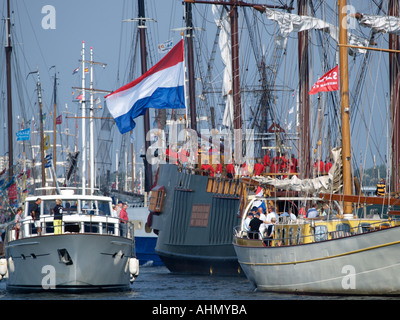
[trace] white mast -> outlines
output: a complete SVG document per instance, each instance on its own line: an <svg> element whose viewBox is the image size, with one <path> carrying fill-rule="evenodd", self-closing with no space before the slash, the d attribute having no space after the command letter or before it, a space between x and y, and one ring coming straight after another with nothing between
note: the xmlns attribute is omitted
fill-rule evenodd
<svg viewBox="0 0 400 320"><path fill-rule="evenodd" d="M92 196L94 193L94 185L95 181L94 172L95 167L94 162L94 112L93 91L93 49L91 46L91 52L90 50L91 58L91 64L90 85L90 118L89 122L90 126L90 190Z"/></svg>
<svg viewBox="0 0 400 320"><path fill-rule="evenodd" d="M83 40L82 45L82 170L81 174L82 184L82 195L86 195L86 153L87 155L86 148L86 129L85 124L86 118L85 120L86 115L85 104L85 43Z"/></svg>

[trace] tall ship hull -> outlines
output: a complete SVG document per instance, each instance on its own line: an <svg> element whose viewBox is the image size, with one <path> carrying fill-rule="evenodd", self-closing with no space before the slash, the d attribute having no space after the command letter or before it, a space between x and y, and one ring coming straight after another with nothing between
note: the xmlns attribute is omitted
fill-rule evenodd
<svg viewBox="0 0 400 320"><path fill-rule="evenodd" d="M242 186L234 179L221 179L192 174L177 166L170 164L162 164L159 168L157 186L153 189L149 206L152 218L152 228L158 232L156 251L167 268L172 272L206 274L242 275L232 243L233 228L240 223L239 212ZM152 207L152 201L156 202L158 196L162 202L159 208Z"/></svg>

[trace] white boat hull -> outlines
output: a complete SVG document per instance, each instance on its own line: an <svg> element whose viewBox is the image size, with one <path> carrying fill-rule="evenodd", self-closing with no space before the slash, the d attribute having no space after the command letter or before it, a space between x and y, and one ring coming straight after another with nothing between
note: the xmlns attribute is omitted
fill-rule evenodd
<svg viewBox="0 0 400 320"><path fill-rule="evenodd" d="M256 286L257 290L266 291L300 293L337 294L356 295L400 295L400 227L394 227L388 229L355 235L343 238L293 246L259 247L251 246L250 241L241 244L240 239L234 238L234 245L240 264L248 279Z"/></svg>
<svg viewBox="0 0 400 320"><path fill-rule="evenodd" d="M130 289L130 274L128 266L129 260L132 256L134 243L129 239L113 235L95 234L77 234L52 235L26 238L9 242L6 248L6 256L8 263L8 272L7 289L12 290L65 290L69 291L90 290L119 290Z"/></svg>

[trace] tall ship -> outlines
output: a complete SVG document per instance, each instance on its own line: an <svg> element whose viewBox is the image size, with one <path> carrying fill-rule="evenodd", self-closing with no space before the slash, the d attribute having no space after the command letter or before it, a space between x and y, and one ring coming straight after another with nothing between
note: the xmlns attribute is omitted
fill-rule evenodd
<svg viewBox="0 0 400 320"><path fill-rule="evenodd" d="M187 127L191 129L195 137L190 143L186 142L186 149L190 148L191 166L171 156L172 147L168 150L169 162L158 166L156 181L151 193L149 206L151 226L158 235L156 251L170 272L215 275L244 275L232 244L232 235L234 228L241 222L241 213L247 204L247 195L255 193L256 189L247 178L255 172L247 172L247 166L253 168L257 158L263 158L270 151L279 152L284 151L282 138L294 140L282 132L273 113L276 73L271 71L278 67L285 49L278 47L272 47L270 70L266 65L267 57L257 42L252 23L257 19L253 4L241 2L185 1L186 43L186 52L188 68L188 106ZM194 85L196 81L194 62L196 54L194 42L196 28L192 12L194 6L202 13L212 8L212 16L217 26L217 31L210 60L215 60L215 53L219 49L224 67L222 85L220 93L223 98L224 113L221 124L214 120L214 109L203 105L202 99L196 99L196 94L214 91L211 74L204 75L201 89ZM247 80L254 81L254 76L241 74L239 51L239 22L244 24L250 40L247 49L252 48L257 68L254 71L257 79L256 90L252 91L245 84ZM246 109L250 103L254 103L250 124L242 109L243 100L247 99L246 90L260 93L254 101L246 100ZM206 113L211 114L211 129L205 135L200 123L200 106L207 109ZM290 6L277 6L271 5L267 7L282 11L291 10ZM252 148L256 148L258 152L244 154ZM277 90L290 91L287 87L282 86ZM239 12L243 13L242 20L239 19ZM213 68L208 64L208 71Z"/></svg>
<svg viewBox="0 0 400 320"><path fill-rule="evenodd" d="M258 290L279 292L358 295L400 295L400 283L397 276L399 263L398 255L399 245L398 237L400 224L398 218L400 201L398 197L397 154L397 146L393 144L392 175L386 186L383 178L377 186L377 196L364 196L359 189L355 193L354 180L350 161L354 152L351 142L349 108L349 95L348 48L361 48L389 56L391 95L391 108L395 111L398 107L398 92L396 76L398 69L392 59L400 53L398 45L399 5L396 1L388 1L388 16L353 12L352 17L358 20L359 26L370 28L375 37L382 32L389 33L389 48L376 47L372 45L361 47L348 44L346 2L342 0L339 3L339 29L341 117L342 121L341 127L342 141L338 159L326 178L326 188L307 190L314 197L298 196L279 197L270 192L272 186L290 192L296 185L287 181L275 181L262 177L254 179L266 191L259 197L253 197L243 213L241 225L236 229L233 242L239 262L247 277ZM246 218L252 210L257 210L260 201L270 209L271 219L265 219L267 231L246 228ZM306 215L291 216L290 212L297 212L308 204L315 204L314 215L312 210ZM391 143L396 142L398 126L393 116L391 125L392 135ZM308 180L295 187L299 191L310 183L315 187L315 181ZM315 212L319 205L321 212ZM272 220L271 210L276 218Z"/></svg>

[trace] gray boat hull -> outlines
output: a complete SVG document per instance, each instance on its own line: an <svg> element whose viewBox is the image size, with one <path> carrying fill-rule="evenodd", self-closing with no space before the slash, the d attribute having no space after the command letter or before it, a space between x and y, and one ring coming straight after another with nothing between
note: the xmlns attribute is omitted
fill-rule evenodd
<svg viewBox="0 0 400 320"><path fill-rule="evenodd" d="M164 164L159 167L159 175L157 185L164 186L166 194L162 213L152 216L152 228L158 231L156 251L165 265L171 272L184 273L232 275L242 275L232 243L233 228L241 222L238 213L240 202L240 197L207 192L208 177L180 172L177 166L169 164ZM206 223L200 226L192 223L194 215L194 206L209 206L209 210Z"/></svg>
<svg viewBox="0 0 400 320"><path fill-rule="evenodd" d="M9 242L6 248L6 257L8 261L8 271L7 290L48 290L71 291L94 290L125 290L130 288L130 277L128 262L133 253L133 242L126 238L111 235L91 234L75 234L52 235L26 238Z"/></svg>
<svg viewBox="0 0 400 320"><path fill-rule="evenodd" d="M257 290L264 291L304 293L360 295L400 295L400 227L394 227L389 229L355 235L343 238L300 245L276 247L257 247L249 245L240 244L237 238L234 238L234 246L240 264L248 279L256 286Z"/></svg>

